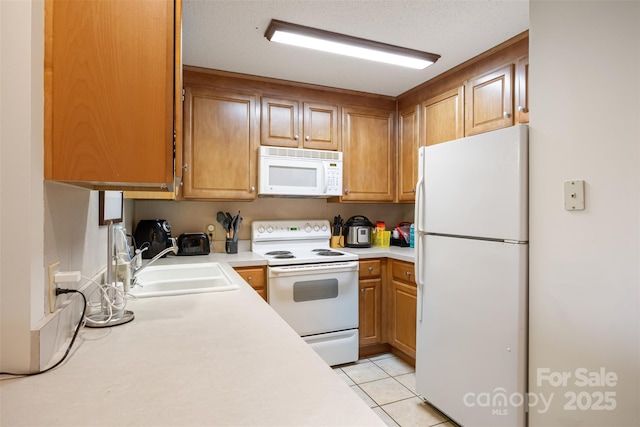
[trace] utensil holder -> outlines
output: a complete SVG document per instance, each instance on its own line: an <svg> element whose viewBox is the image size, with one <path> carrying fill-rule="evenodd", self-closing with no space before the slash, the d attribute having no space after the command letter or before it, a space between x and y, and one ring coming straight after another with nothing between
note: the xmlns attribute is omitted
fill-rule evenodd
<svg viewBox="0 0 640 427"><path fill-rule="evenodd" d="M345 236L342 235L338 236L331 236L330 243L330 247L338 249L339 248L343 248L344 246L344 237Z"/></svg>
<svg viewBox="0 0 640 427"><path fill-rule="evenodd" d="M226 239L225 244L225 252L228 254L237 254L238 248L238 242L233 240L234 239Z"/></svg>

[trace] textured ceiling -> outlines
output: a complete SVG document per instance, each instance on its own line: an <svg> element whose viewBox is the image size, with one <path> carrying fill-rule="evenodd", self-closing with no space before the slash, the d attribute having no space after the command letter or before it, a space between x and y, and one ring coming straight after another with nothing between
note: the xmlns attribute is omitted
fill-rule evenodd
<svg viewBox="0 0 640 427"><path fill-rule="evenodd" d="M443 0L183 0L183 64L189 65L387 95L396 96L491 48L528 29L528 17L529 5L527 0L475 0L469 1ZM437 63L423 70L414 70L269 42L263 35L271 19L276 19L442 55Z"/></svg>

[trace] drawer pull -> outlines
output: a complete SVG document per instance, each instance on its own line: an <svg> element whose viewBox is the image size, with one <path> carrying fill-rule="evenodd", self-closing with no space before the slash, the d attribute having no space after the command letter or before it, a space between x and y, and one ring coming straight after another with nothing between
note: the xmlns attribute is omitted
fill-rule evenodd
<svg viewBox="0 0 640 427"><path fill-rule="evenodd" d="M369 266L368 269L370 273L373 271L373 267L371 266Z"/></svg>

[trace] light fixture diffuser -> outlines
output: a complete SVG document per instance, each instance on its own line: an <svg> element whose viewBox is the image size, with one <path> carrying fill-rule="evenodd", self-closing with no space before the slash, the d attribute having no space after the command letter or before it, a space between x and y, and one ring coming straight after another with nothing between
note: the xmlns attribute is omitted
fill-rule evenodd
<svg viewBox="0 0 640 427"><path fill-rule="evenodd" d="M417 69L423 69L437 61L441 55L396 46L360 38L276 20L272 20L267 29L264 36L271 41L359 58Z"/></svg>

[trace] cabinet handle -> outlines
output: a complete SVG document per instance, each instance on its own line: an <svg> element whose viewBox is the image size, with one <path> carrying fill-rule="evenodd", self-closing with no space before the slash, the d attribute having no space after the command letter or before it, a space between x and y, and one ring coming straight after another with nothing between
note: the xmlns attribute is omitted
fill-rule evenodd
<svg viewBox="0 0 640 427"><path fill-rule="evenodd" d="M360 291L361 294L365 293L364 292L364 288L361 288Z"/></svg>
<svg viewBox="0 0 640 427"><path fill-rule="evenodd" d="M297 140L299 139L299 135L294 135L294 139Z"/></svg>
<svg viewBox="0 0 640 427"><path fill-rule="evenodd" d="M373 267L371 266L369 266L368 269L370 273L373 271Z"/></svg>
<svg viewBox="0 0 640 427"><path fill-rule="evenodd" d="M527 111L528 113L528 109L523 106L519 106L518 109L518 111L526 113Z"/></svg>
<svg viewBox="0 0 640 427"><path fill-rule="evenodd" d="M407 277L410 277L411 276L411 272L410 271L406 271L405 273Z"/></svg>
<svg viewBox="0 0 640 427"><path fill-rule="evenodd" d="M186 170L184 171L188 170L188 164L185 163L183 166L183 170Z"/></svg>
<svg viewBox="0 0 640 427"><path fill-rule="evenodd" d="M504 113L503 111L503 117L505 118L509 118L510 116L510 114L509 113L505 111Z"/></svg>
<svg viewBox="0 0 640 427"><path fill-rule="evenodd" d="M250 187L250 192L254 192L255 191L255 187L253 186Z"/></svg>
<svg viewBox="0 0 640 427"><path fill-rule="evenodd" d="M345 187L344 193L347 194L349 193L349 190L346 188Z"/></svg>
<svg viewBox="0 0 640 427"><path fill-rule="evenodd" d="M415 195L416 192L416 189L414 188L413 187L412 191Z"/></svg>
<svg viewBox="0 0 640 427"><path fill-rule="evenodd" d="M249 276L247 279L248 282L250 283L252 280L252 276Z"/></svg>
<svg viewBox="0 0 640 427"><path fill-rule="evenodd" d="M310 141L310 136L306 136L305 139L306 141Z"/></svg>

